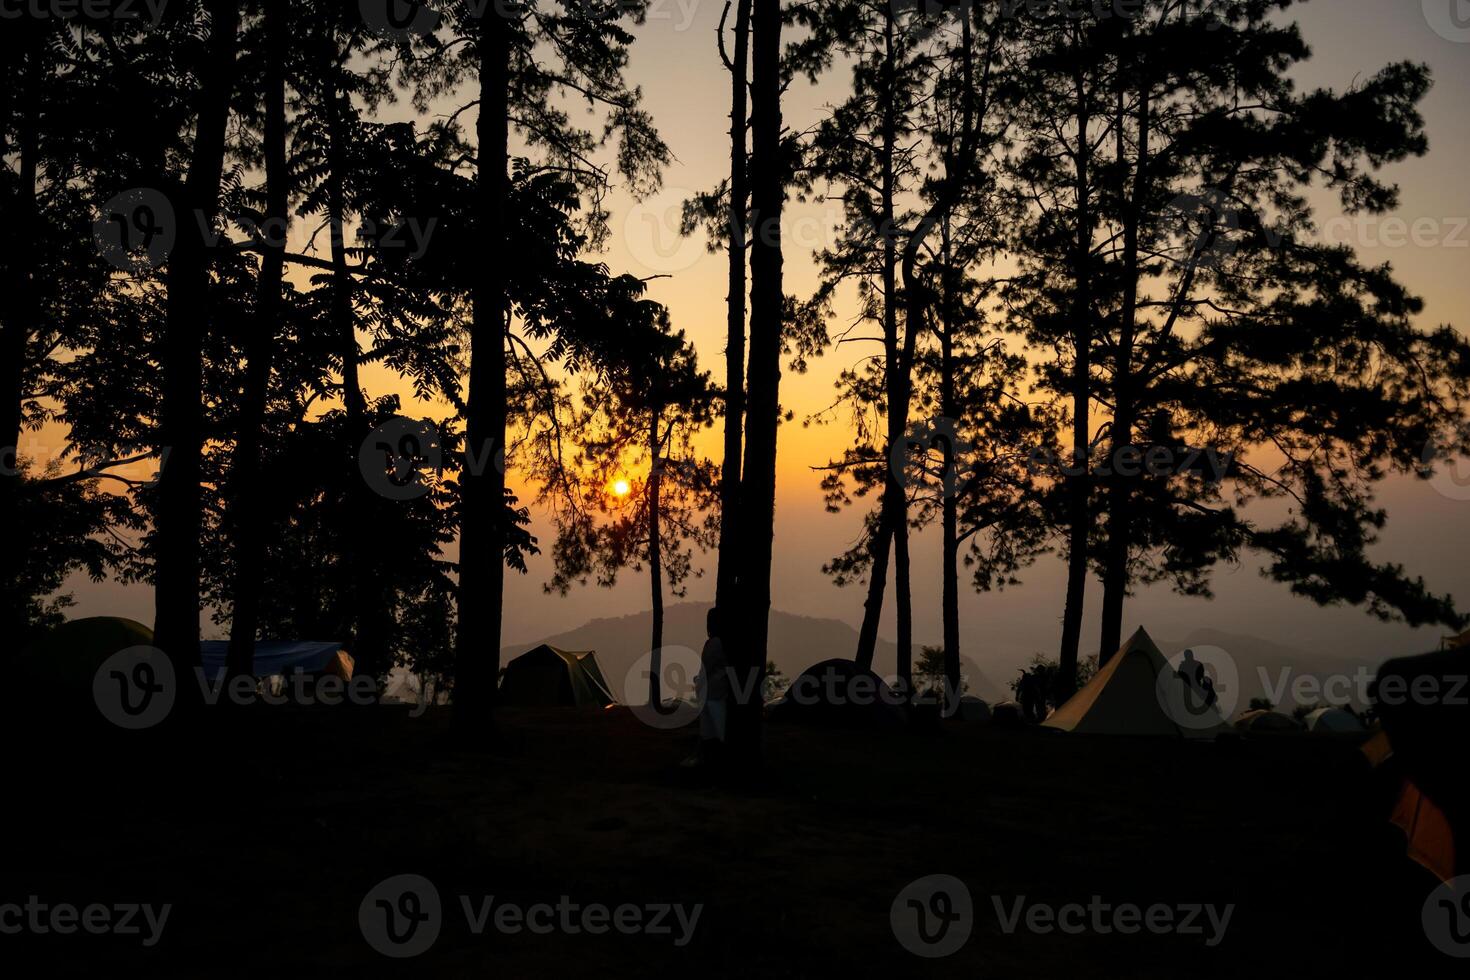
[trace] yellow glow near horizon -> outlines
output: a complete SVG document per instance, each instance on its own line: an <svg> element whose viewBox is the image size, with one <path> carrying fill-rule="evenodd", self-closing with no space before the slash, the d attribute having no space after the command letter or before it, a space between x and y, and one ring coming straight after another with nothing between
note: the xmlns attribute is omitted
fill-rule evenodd
<svg viewBox="0 0 1470 980"><path fill-rule="evenodd" d="M625 479L617 479L612 486L612 491L615 496L620 497L626 497L631 491L631 484Z"/></svg>

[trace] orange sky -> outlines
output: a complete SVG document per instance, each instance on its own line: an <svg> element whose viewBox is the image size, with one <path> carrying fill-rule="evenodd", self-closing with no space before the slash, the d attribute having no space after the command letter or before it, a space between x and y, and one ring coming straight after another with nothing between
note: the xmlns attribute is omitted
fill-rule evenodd
<svg viewBox="0 0 1470 980"><path fill-rule="evenodd" d="M1470 88L1470 35L1460 43L1437 35L1415 0L1317 0L1299 6L1297 16L1316 55L1301 74L1302 84L1341 87L1395 59L1429 61L1437 79L1425 108L1432 148L1428 157L1395 167L1390 175L1404 187L1398 224L1329 225L1331 238L1354 241L1367 260L1393 262L1401 279L1428 301L1423 323L1470 325L1470 225L1470 188L1463 163L1470 158L1470 116L1463 107ZM631 74L675 156L662 193L641 204L613 195L613 235L603 258L614 271L669 276L651 282L650 295L669 306L674 324L694 340L705 368L722 374L726 267L723 254L707 254L702 239L680 240L676 234L679 204L693 192L714 186L728 166L728 82L713 44L721 0L653 0L632 56ZM1196 625L1246 632L1305 647L1366 654L1398 652L1434 644L1438 634L1378 625L1356 610L1320 610L1263 581L1248 567L1220 571L1215 602L1178 598L1161 589L1147 591L1128 605L1127 629L1145 622L1156 636L1181 637ZM820 562L845 548L857 530L858 513L824 514L816 475L811 471L849 442L841 427L805 428L795 423L781 429L774 595L780 609L858 621L861 591L836 589L819 574ZM1384 489L1391 520L1379 555L1405 564L1438 590L1456 593L1470 606L1470 575L1462 558L1470 525L1470 490L1450 484L1447 494L1425 484L1402 480ZM1001 595L963 595L964 650L984 664L1022 661L1031 651L1055 649L1061 605L1060 566L1050 559L1028 573L1024 587ZM540 585L550 574L544 556L524 579L513 575L507 591L505 641L530 641L598 616L619 615L647 608L646 584L632 575L614 590L583 589L566 598L542 596ZM831 242L838 206L818 201L793 205L786 216L786 291L807 294L816 283L812 253ZM801 419L831 402L833 378L859 353L850 345L815 361L808 375L783 377L782 402ZM929 531L915 543L916 640L936 642L939 616L937 532ZM151 598L145 590L76 582L80 614L116 612L151 621ZM840 98L845 76L833 75L816 88L794 82L786 106L786 124L796 129L813 122L822 103ZM1097 604L1092 601L1083 644L1095 643ZM369 393L382 394L393 379L368 373ZM690 597L708 599L713 585L696 581ZM549 529L538 522L537 533L549 544Z"/></svg>

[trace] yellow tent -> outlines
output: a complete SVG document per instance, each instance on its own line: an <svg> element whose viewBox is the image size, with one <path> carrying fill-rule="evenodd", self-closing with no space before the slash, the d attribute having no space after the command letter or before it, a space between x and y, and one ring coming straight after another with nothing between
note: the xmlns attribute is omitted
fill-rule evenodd
<svg viewBox="0 0 1470 980"><path fill-rule="evenodd" d="M1068 733L1210 738L1229 730L1217 709L1185 696L1184 683L1148 635L1141 627L1088 683L1042 724Z"/></svg>

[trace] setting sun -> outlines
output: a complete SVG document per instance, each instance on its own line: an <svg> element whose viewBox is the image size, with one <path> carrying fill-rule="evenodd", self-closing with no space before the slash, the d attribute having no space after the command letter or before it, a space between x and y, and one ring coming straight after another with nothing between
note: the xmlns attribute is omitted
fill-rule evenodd
<svg viewBox="0 0 1470 980"><path fill-rule="evenodd" d="M631 492L631 487L628 481L624 479L619 479L612 484L612 491L615 496L622 497L626 496Z"/></svg>

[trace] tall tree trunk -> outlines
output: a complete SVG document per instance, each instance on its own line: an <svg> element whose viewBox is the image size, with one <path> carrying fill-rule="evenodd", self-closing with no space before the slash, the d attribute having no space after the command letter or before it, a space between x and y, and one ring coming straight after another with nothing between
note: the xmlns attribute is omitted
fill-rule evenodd
<svg viewBox="0 0 1470 980"><path fill-rule="evenodd" d="M906 423L906 400L900 417L899 377L902 369L897 320L897 280L898 258L894 212L895 181L894 160L896 138L895 73L894 61L895 23L893 6L884 6L885 59L881 76L882 109L879 156L880 176L880 234L882 241L883 340L885 363L885 388L888 398L886 417L885 482L877 533L870 535L869 584L854 662L865 671L872 669L886 586L889 554L903 520L904 492L899 472L895 472L895 447L903 440ZM896 546L906 554L906 544Z"/></svg>
<svg viewBox="0 0 1470 980"><path fill-rule="evenodd" d="M19 497L23 491L19 454L26 357L29 341L39 316L30 251L26 243L32 241L37 220L36 186L38 167L40 81L38 77L38 57L31 43L27 43L22 55L27 63L25 82L18 93L10 93L22 106L15 142L19 158L16 207L4 245L5 269L10 275L8 308L0 322L0 526L11 530L13 538L0 552L0 621L24 627L23 610L31 596L25 595L21 583L28 547L19 536L24 532L18 515ZM26 41L32 43L38 31L32 24L10 28L25 33Z"/></svg>
<svg viewBox="0 0 1470 980"><path fill-rule="evenodd" d="M893 351L887 359L887 401L888 421L887 444L889 463L885 493L887 518L893 538L896 621L896 667L903 699L912 697L912 599L910 575L907 487L893 464L896 448L905 446L909 417L912 361L920 322L912 316L913 305L909 309L901 348L897 338L896 242L897 230L894 211L896 188L894 160L897 149L897 122L894 5L885 5L885 65L883 133L883 180L885 345ZM911 278L911 268L903 271ZM915 286L906 278L905 286Z"/></svg>
<svg viewBox="0 0 1470 980"><path fill-rule="evenodd" d="M166 320L163 353L164 393L160 412L162 449L167 455L161 469L156 522L155 607L155 643L171 661L185 698L198 695L191 676L199 664L200 554L202 503L200 484L203 435L202 376L202 339L207 326L210 244L205 239L206 230L212 227L218 207L230 100L234 79L239 7L233 0L209 0L210 34L198 100L195 142L181 201L176 203L177 242L168 263Z"/></svg>
<svg viewBox="0 0 1470 980"><path fill-rule="evenodd" d="M958 589L958 493L956 449L952 439L946 439L942 447L945 487L942 504L942 626L946 708L954 708L959 697L960 671ZM955 389L954 332L955 327L950 282L952 267L950 224L947 216L942 225L940 320L940 410L945 419L959 419L959 410Z"/></svg>
<svg viewBox="0 0 1470 980"><path fill-rule="evenodd" d="M651 464L648 487L649 531L649 549L648 553L650 574L652 630L651 634L650 693L650 704L656 708L661 704L660 689L664 619L662 588L661 521L661 499L662 461L660 457L659 420L663 412L659 406L654 406L650 422L649 445Z"/></svg>
<svg viewBox="0 0 1470 980"><path fill-rule="evenodd" d="M745 393L746 273L747 245L745 238L748 215L747 146L746 133L748 117L747 98L751 0L738 0L731 69L731 102L730 125L731 155L729 219L726 369L726 398L723 425L723 456L721 476L721 509L715 606L726 610L734 600L733 584L738 566L739 535L738 528Z"/></svg>
<svg viewBox="0 0 1470 980"><path fill-rule="evenodd" d="M890 431L903 438L908 424L917 341L925 326L929 296L917 273L918 253L933 229L940 226L946 255L948 247L948 218L966 185L977 144L973 90L974 77L970 19L967 11L960 16L962 55L962 119L957 152L945 161L946 172L929 207L925 211L905 245L901 263L905 294L905 333L897 377L890 384ZM897 591L898 673L905 692L912 691L912 619L908 545L907 496L900 488L894 530L896 547L895 582ZM944 615L946 631L946 665L951 649L954 655L954 673L958 673L957 585L952 606L946 593ZM950 533L945 542L947 548L953 544L957 518L953 512L953 493L944 493L945 516ZM953 462L953 444L946 444L945 453L946 467ZM948 577L952 569L950 553L946 552L946 589L951 584ZM955 418L949 411L954 408L951 390L948 407L941 406L946 418ZM954 616L954 637L949 634L951 608ZM987 102L990 55L994 52L987 52ZM947 322L944 345L952 340ZM941 279L948 274L947 266L940 271Z"/></svg>
<svg viewBox="0 0 1470 980"><path fill-rule="evenodd" d="M750 353L747 418L740 515L742 555L739 589L738 643L730 658L738 683L730 724L730 742L736 758L750 764L759 759L762 673L766 662L774 515L783 303L781 225L784 190L781 151L781 16L780 0L754 0L752 22L752 205Z"/></svg>
<svg viewBox="0 0 1470 980"><path fill-rule="evenodd" d="M896 656L896 671L902 696L906 699L911 698L913 692L912 673L912 611L911 568L909 550L909 529L907 519L907 503L905 499L894 534L894 561L897 641Z"/></svg>
<svg viewBox="0 0 1470 980"><path fill-rule="evenodd" d="M1084 77L1079 73L1074 76L1078 108L1079 138L1075 162L1077 222L1073 264L1076 279L1072 315L1072 328L1075 353L1071 387L1073 419L1072 473L1067 477L1069 504L1069 536L1067 585L1055 696L1058 703L1070 696L1076 689L1077 667L1087 575L1090 479L1089 454L1090 359L1092 340L1091 258L1092 242L1092 221L1090 201L1090 112Z"/></svg>
<svg viewBox="0 0 1470 980"><path fill-rule="evenodd" d="M481 18L478 38L480 97L477 136L476 211L480 237L487 244L487 258L472 297L471 353L466 411L466 464L461 476L461 527L454 719L462 730L484 729L489 726L498 676L506 544L504 448L507 420L507 367L506 344L507 314L505 216L509 201L509 105L510 25L491 4Z"/></svg>
<svg viewBox="0 0 1470 980"><path fill-rule="evenodd" d="M236 519L232 544L235 575L231 590L231 627L226 670L231 676L251 674L259 619L265 534L261 448L278 320L281 309L289 203L287 162L285 54L289 39L286 4L276 3L265 5L265 82L264 86L265 228L256 300L257 324L246 343L245 386L232 468L234 491L231 507Z"/></svg>
<svg viewBox="0 0 1470 980"><path fill-rule="evenodd" d="M1132 359L1135 345L1137 304L1140 277L1138 235L1143 196L1147 191L1147 169L1149 165L1150 92L1144 83L1138 110L1137 161L1123 229L1123 298L1120 319L1120 335L1116 348L1113 377L1115 411L1112 428L1108 526L1104 559L1102 620L1099 655L1104 666L1122 644L1123 611L1128 585L1128 563L1132 521L1133 487L1139 478L1119 474L1120 455L1132 448L1132 436L1137 420L1137 397L1134 389ZM1126 159L1124 86L1127 76L1120 72L1117 127L1117 152L1120 166Z"/></svg>
<svg viewBox="0 0 1470 980"><path fill-rule="evenodd" d="M870 567L867 591L864 602L864 615L858 632L858 643L854 661L863 670L872 670L885 595L889 560L894 537L889 517L888 491L886 485L877 521L869 531Z"/></svg>

